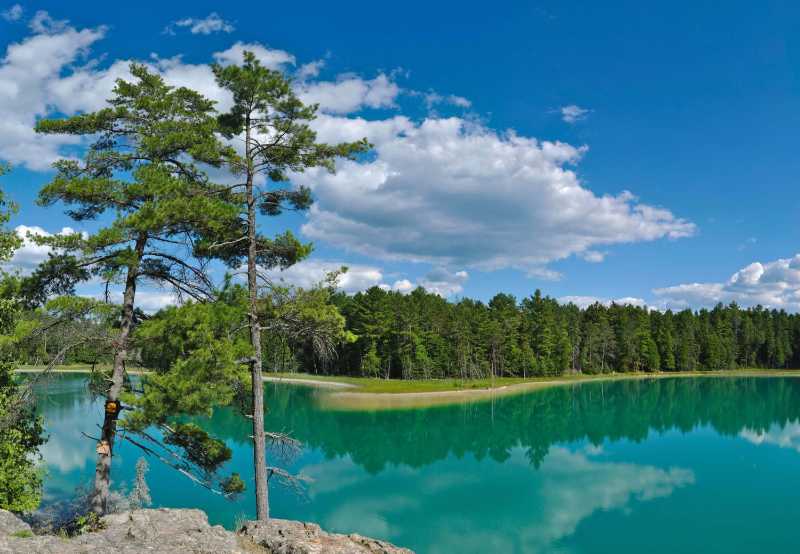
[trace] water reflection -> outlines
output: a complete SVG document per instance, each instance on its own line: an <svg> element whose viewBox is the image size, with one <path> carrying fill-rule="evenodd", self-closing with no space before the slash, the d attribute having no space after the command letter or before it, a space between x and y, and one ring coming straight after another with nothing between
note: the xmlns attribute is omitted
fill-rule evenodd
<svg viewBox="0 0 800 554"><path fill-rule="evenodd" d="M800 423L796 422L783 425L774 424L766 431L757 431L747 428L741 431L740 436L751 443L758 445L773 445L782 448L788 448L800 453Z"/></svg>
<svg viewBox="0 0 800 554"><path fill-rule="evenodd" d="M327 457L347 456L371 473L378 473L391 463L401 463L417 468L453 455L459 458L469 453L479 460L487 457L498 462L507 461L515 447L522 447L528 460L536 467L542 463L552 445L586 440L594 446L621 440L642 442L651 434L675 429L685 433L701 426L711 426L719 435L734 436L745 431L752 434L774 433L800 421L800 384L796 379L762 378L727 379L723 378L675 378L597 383L547 389L533 393L470 404L413 410L362 412L308 410L307 406L319 392L304 388L272 385L272 408L267 420L275 427L293 432L296 437L308 445L322 450Z"/></svg>
<svg viewBox="0 0 800 554"><path fill-rule="evenodd" d="M695 506L716 501L721 492L753 476L749 457L769 447L793 455L792 460L759 459L765 481L716 507L720 518L743 517L769 533L778 551L793 540L780 525L787 511L765 509L771 499L757 497L787 489L784 472L800 470L800 385L794 379L677 379L586 384L552 389L485 402L414 410L363 412L321 410L317 404L319 392L302 386L268 385L268 428L289 432L304 443L305 449L290 469L313 477L306 501L278 488L272 491L273 511L277 516L315 521L330 529L382 537L424 552L603 552L626 539L644 545L652 535L663 532L660 521L691 518ZM49 469L48 498L57 498L91 475L94 449L79 431L91 433L99 419L99 406L88 400L80 377L63 377L49 389L41 404L51 438L44 452ZM203 507L213 522L231 525L236 517L254 512L249 495L233 505L181 479L170 470L153 463L149 480L156 505ZM219 410L202 425L227 441L234 451L233 467L247 481L252 478L248 422L232 410ZM695 534L682 532L682 526L649 550L665 552L697 547ZM124 445L115 460L118 485L130 480L137 450ZM735 532L714 538L721 551L742 551ZM721 459L727 460L726 473L714 466Z"/></svg>

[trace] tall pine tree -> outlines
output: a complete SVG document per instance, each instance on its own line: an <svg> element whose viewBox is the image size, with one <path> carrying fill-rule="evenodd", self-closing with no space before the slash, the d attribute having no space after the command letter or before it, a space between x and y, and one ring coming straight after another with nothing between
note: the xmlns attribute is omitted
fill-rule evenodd
<svg viewBox="0 0 800 554"><path fill-rule="evenodd" d="M104 225L91 235L76 234L39 239L62 251L50 264L61 264L62 270L52 272L62 275L71 272L81 279L91 274L110 282L122 283L123 293L118 335L114 342L114 362L106 393L106 406L101 436L98 442L92 509L97 513L105 513L109 496L111 463L130 340L135 321L137 287L143 282L172 287L177 294L195 298L206 298L211 287L201 261L194 257L193 245L205 236L217 236L232 216L229 204L222 201L225 191L211 185L198 164L220 165L230 151L214 136L217 125L213 102L186 88L172 88L142 65L131 65L132 82L118 80L107 108L63 119L41 120L36 129L41 133L86 136L94 140L81 161L62 160L55 163L56 175L40 192L39 203L48 207L60 202L69 207L67 213L78 222L109 216Z"/></svg>
<svg viewBox="0 0 800 554"><path fill-rule="evenodd" d="M242 180L229 189L236 193L241 216L232 221L225 240L207 246L209 252L214 252L234 268L246 262L249 299L248 316L253 354L251 361L255 487L258 520L265 520L269 518L262 373L261 323L258 310L259 284L259 271L279 266L286 267L302 259L310 253L310 246L302 244L289 231L271 240L258 232L257 212L270 217L280 215L284 209L306 210L312 202L309 189L286 187L291 172L301 172L309 168L320 167L330 171L335 169L335 160L340 157L350 158L370 147L366 141L331 146L317 142L315 133L308 124L316 117L317 105L305 106L295 94L289 81L282 73L263 67L253 53L245 51L243 65L213 66L218 84L233 95L232 109L218 119L226 136L243 138L244 150L230 166L231 172ZM261 179L266 182L265 186L258 186Z"/></svg>

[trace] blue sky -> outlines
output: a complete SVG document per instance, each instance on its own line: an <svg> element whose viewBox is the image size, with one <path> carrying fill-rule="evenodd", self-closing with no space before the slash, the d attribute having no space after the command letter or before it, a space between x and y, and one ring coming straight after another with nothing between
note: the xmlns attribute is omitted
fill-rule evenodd
<svg viewBox="0 0 800 554"><path fill-rule="evenodd" d="M307 216L280 220L317 245L311 261L287 274L287 279L306 284L337 263L352 266L346 290L377 284L404 290L419 283L447 295L487 299L500 290L526 297L537 288L558 298L626 299L659 307L703 306L720 301L800 309L800 262L798 245L800 82L800 44L796 36L800 6L778 2L680 2L402 3L304 3L302 10L290 3L138 2L136 10L115 8L108 2L0 4L0 50L0 157L16 167L3 185L22 207L13 224L57 232L72 224L59 210L34 207L35 192L48 178L47 164L70 145L45 143L23 130L38 117L97 108L129 60L145 60L176 84L193 86L215 99L218 94L201 63L235 63L243 48L257 48L263 59L293 76L302 97L321 103L320 137L338 141L366 134L378 150L372 163L341 167L336 179L311 173L296 180L314 186L318 209ZM27 248L15 262L24 269L44 254Z"/></svg>

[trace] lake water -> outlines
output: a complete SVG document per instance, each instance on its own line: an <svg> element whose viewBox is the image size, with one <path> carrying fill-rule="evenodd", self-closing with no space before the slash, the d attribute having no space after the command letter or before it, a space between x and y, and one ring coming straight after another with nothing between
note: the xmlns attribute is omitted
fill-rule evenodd
<svg viewBox="0 0 800 554"><path fill-rule="evenodd" d="M304 499L277 486L271 487L271 506L274 517L313 521L332 531L355 532L389 540L422 553L515 552L603 553L642 552L796 552L800 547L800 378L676 378L584 384L550 389L475 403L424 409L370 412L326 411L317 405L319 391L300 386L267 384L268 429L289 432L304 443L303 451L287 468L314 478ZM38 401L51 439L43 448L48 474L45 484L45 503L65 498L93 476L94 444L79 433L96 434L101 405L89 399L82 375L54 377ZM232 527L235 520L254 515L254 503L249 495L231 503L196 485L152 459L148 479L155 506L203 508L212 522ZM221 410L205 425L214 435L225 439L234 452L231 466L250 484L252 477L248 422L231 410ZM123 442L114 459L115 486L129 485L140 451Z"/></svg>

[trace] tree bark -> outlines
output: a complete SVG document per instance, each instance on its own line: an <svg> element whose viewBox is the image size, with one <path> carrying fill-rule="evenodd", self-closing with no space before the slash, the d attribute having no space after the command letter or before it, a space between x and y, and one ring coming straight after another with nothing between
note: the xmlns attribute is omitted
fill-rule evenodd
<svg viewBox="0 0 800 554"><path fill-rule="evenodd" d="M146 234L140 234L135 245L136 258L127 270L126 281L123 299L123 309L119 335L116 341L114 361L111 383L106 398L106 402L118 402L124 384L125 362L127 356L130 333L133 325L135 296L139 264L147 242ZM111 467L116 429L117 413L110 413L104 409L104 420L100 440L97 447L97 458L93 494L91 500L91 508L93 512L103 516L107 511L110 492L110 483Z"/></svg>
<svg viewBox="0 0 800 554"><path fill-rule="evenodd" d="M247 181L246 185L248 229L248 262L247 266L249 298L249 320L251 344L253 349L253 356L251 363L253 422L253 445L255 480L256 512L258 521L269 520L269 510L264 419L264 397L263 390L261 337L257 309L257 275L256 256L257 252L256 231L256 208L255 204L253 158L251 143L251 122L248 115L246 122L246 147Z"/></svg>

